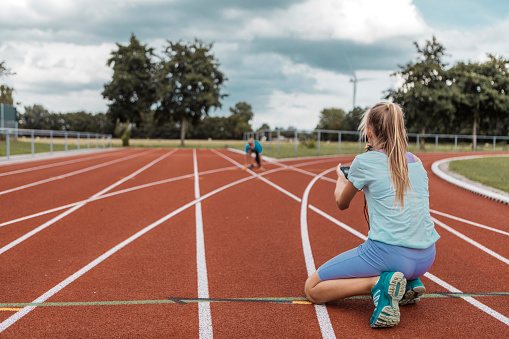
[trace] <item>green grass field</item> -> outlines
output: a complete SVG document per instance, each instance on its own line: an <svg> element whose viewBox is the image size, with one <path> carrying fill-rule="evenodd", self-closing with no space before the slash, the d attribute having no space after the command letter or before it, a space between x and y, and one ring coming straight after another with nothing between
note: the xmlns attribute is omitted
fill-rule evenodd
<svg viewBox="0 0 509 339"><path fill-rule="evenodd" d="M485 185L499 189L509 193L509 157L491 157L489 158L485 158L451 161L449 164L449 169L454 172L464 176L469 179L479 182Z"/></svg>
<svg viewBox="0 0 509 339"><path fill-rule="evenodd" d="M320 150L318 150L318 143L315 141L313 145L303 142L298 143L296 153L294 143L286 142L280 142L279 149L276 141L266 141L262 143L264 149L263 154L269 157L278 158L301 157L323 155L352 154L357 154L363 152L364 143L361 143L360 150L358 141L342 141L340 153L338 142L332 142L324 141L320 142ZM190 139L185 141L185 148L223 148L228 147L244 151L246 141L240 140L194 140ZM130 147L138 147L169 148L180 147L180 140L170 139L130 139ZM414 152L451 152L455 150L454 143L440 143L436 146L434 141L425 143L425 148L417 150L417 146L414 141L409 143L409 151ZM15 140L11 140L10 144L11 148L10 153L11 155L31 153L31 142L30 138L22 138ZM34 153L50 152L50 138L35 139L34 148ZM103 147L103 140L88 139L82 138L80 142L80 149ZM53 138L53 151L61 151L65 150L65 139L61 138ZM464 143L458 143L455 151L471 151L471 145ZM493 152L493 146L489 144L479 145L478 151L489 152ZM68 150L73 150L77 149L77 140L68 138ZM6 156L6 143L4 139L0 143L0 156ZM504 143L498 143L495 151L506 151L508 146ZM122 143L120 139L112 139L112 147L122 147ZM105 140L105 146L109 148L109 140Z"/></svg>
<svg viewBox="0 0 509 339"><path fill-rule="evenodd" d="M32 153L31 138L19 138L18 140L10 139L10 155L30 154ZM41 138L34 141L34 153L45 153L51 151L50 138ZM53 152L65 151L65 139L54 138L53 143ZM96 148L96 139L91 139L89 144L88 139L80 139L80 149L86 149L90 146L90 148ZM7 156L7 144L6 140L0 140L0 156ZM78 149L77 139L70 139L69 137L67 148L69 151ZM98 146L102 149L102 140L99 140ZM105 146L108 147L109 143Z"/></svg>

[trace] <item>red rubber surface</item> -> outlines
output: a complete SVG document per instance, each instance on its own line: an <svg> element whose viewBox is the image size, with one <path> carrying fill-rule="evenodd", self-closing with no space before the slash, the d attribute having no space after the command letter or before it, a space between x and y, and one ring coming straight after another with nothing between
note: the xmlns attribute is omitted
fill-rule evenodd
<svg viewBox="0 0 509 339"><path fill-rule="evenodd" d="M195 338L200 336L198 303L180 300L198 298L197 250L195 205L191 205L119 249L18 320L10 321L22 308L14 303L30 303L141 230L195 200L193 150L124 150L0 166L0 174L73 160L79 161L0 177L0 192L126 157L130 158L78 174L0 195L0 223L87 199L151 163L155 163L132 178L111 189L108 193L132 190L90 202L0 254L0 329L9 323L1 334L9 338L44 337L165 337ZM301 201L305 191L315 175L353 160L353 156L290 160L281 163L304 170L307 174L289 169L269 172L280 167L267 162L263 177L282 189L278 190L257 177L218 191L222 187L252 176L231 162L243 163L243 156L223 150L196 150L198 172L213 171L199 176L200 196L209 195L201 202L209 298L213 299L242 298L303 298L307 273L301 235ZM459 298L436 296L449 290L424 276L422 280L429 295L418 304L401 307L401 323L392 329L373 330L368 326L373 308L371 299L350 299L329 303L326 309L336 337L506 337L508 324ZM487 294L474 299L508 319L508 264L436 225L441 238L437 244L437 257L430 273L462 292ZM314 305L303 303L212 301L210 307L213 335L218 338L245 337L295 337L318 338L322 336ZM455 154L419 154L429 175L431 209L509 232L509 206L473 194L443 181L430 172L432 162ZM308 208L307 223L313 259L317 267L337 254L359 245L362 240ZM362 192L356 195L348 211L338 211L333 200L334 182L319 179L311 188L308 203L365 235L368 226L364 220ZM432 213L433 217L507 260L509 253L507 236ZM0 247L4 247L68 210L62 210L0 227ZM179 179L145 187L140 186L172 178ZM145 304L119 304L130 301L152 301ZM89 305L85 302L111 302L107 304ZM324 177L336 179L333 170ZM178 303L170 303L167 298L177 298Z"/></svg>

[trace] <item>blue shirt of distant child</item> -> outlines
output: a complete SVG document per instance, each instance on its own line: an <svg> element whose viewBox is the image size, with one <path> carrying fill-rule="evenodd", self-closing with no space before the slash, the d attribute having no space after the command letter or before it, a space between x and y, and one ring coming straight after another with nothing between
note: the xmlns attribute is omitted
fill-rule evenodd
<svg viewBox="0 0 509 339"><path fill-rule="evenodd" d="M259 142L255 140L254 143L254 149L251 149L253 153L254 152L260 154L262 153L262 146ZM245 150L247 154L250 148L250 145L248 144L246 144Z"/></svg>

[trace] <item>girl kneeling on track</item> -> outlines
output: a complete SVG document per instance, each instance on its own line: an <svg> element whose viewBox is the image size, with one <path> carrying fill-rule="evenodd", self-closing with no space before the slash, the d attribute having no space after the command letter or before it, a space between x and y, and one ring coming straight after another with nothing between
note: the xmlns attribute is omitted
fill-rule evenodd
<svg viewBox="0 0 509 339"><path fill-rule="evenodd" d="M370 230L366 241L358 247L334 257L323 265L307 279L305 286L306 297L312 302L319 304L334 300L370 293L376 307L370 320L371 328L390 327L398 324L400 320L399 305L418 302L425 289L419 278L429 270L435 258L435 242L440 238L430 217L429 206L428 177L420 159L407 151L407 136L404 124L404 116L401 107L396 104L379 103L364 113L359 129L368 142L367 149L372 147L373 151L356 156L347 175L347 179L338 165L337 170L338 177L334 197L340 210L347 209L358 190L363 190L368 205Z"/></svg>

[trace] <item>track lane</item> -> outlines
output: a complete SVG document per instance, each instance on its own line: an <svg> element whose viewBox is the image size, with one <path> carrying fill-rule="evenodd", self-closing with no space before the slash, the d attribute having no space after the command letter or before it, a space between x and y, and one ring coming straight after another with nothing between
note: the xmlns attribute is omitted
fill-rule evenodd
<svg viewBox="0 0 509 339"><path fill-rule="evenodd" d="M23 186L35 185L39 182L43 182L47 181L56 180L61 177L72 176L74 172L85 171L89 168L93 170L94 166L99 167L108 162L121 161L122 158L137 156L135 155L147 152L142 150L130 150L127 152L116 152L107 157L105 156L97 157L89 157L78 162L68 162L63 159L58 163L62 163L64 165L47 167L47 166L35 171L23 171L10 175L0 176L3 180L0 181L0 194L7 194L10 190L19 189ZM37 167L37 164L24 163L23 169L28 169L32 166ZM10 171L4 174L12 173ZM57 164L55 161L53 165Z"/></svg>
<svg viewBox="0 0 509 339"><path fill-rule="evenodd" d="M88 198L98 192L96 187L106 187L114 183L135 171L147 163L157 158L158 153L152 152L147 154L142 154L128 160L77 175L58 180L52 181L44 184L13 192L8 194L0 195L0 202L3 212L0 216L0 222L11 220L36 212L49 209L71 203Z"/></svg>
<svg viewBox="0 0 509 339"><path fill-rule="evenodd" d="M466 311L462 313L461 319L456 322L448 322L445 324L449 327L443 328L439 328L434 330L434 334L450 335L453 329L458 333L466 335L479 334L484 334L491 335L495 336L500 335L500 323L494 324L493 322L493 318L489 316L485 316L484 314L479 315L479 311L466 308ZM351 321L358 321L363 315L367 309L369 314L372 310L371 301L369 300L346 300L341 302L337 305L329 305L328 308L332 318L336 316L336 312L337 310L338 323L334 323L334 327L337 332L339 328L339 333L345 334L344 330L346 330L351 327L351 323L349 323L348 319L351 319ZM423 314L426 318L426 323L432 322L442 324L444 323L444 318L449 314L439 312L435 313L422 311L420 307L423 303L420 305L410 306L409 308L405 308L406 312L405 310L405 317L409 319L422 318ZM250 316L244 317L244 314L247 312L257 311L258 307L263 307L263 304L252 305L242 304L238 308L230 307L226 307L229 306L225 304L223 305L217 305L225 308L224 312L219 315L222 318L225 314L229 314L230 316L239 318L240 313L240 321L248 321L252 318ZM188 314L186 313L189 317L194 317L195 322L191 321L185 317L178 319L184 319L186 325L174 323L171 324L175 330L173 333L176 335L182 335L184 328L190 324L196 324L191 327L193 330L197 327L196 308L194 308L194 311ZM490 326L480 326L477 331L471 327L467 326L467 328L461 328L461 321L465 319L470 319L470 317L479 317ZM439 299L426 299L426 305L431 305L437 301L442 300L447 300L447 303L443 302L449 307L452 307L453 304L455 308L463 310L465 307L465 302L462 300L456 300L441 298ZM228 325L228 320L231 326L232 317L229 320L227 316L224 320L224 325L217 328L214 322L214 334L219 335L224 334L225 336L232 332ZM126 322L131 332L121 332L124 333L150 333L148 332L136 332L140 330L134 325L139 323L136 321L134 322L130 319L120 317L121 320L113 322L117 324L121 321ZM317 200L321 202L316 204L318 205L322 203L327 205L325 206L330 206L331 209L335 207L330 205L331 195L327 193L318 194ZM136 310L136 314L139 314L140 318L146 317L152 315L153 318L158 319L158 316L154 317L150 311L148 307L144 306L143 311L137 312ZM83 322L84 324L88 324L92 326L97 325L98 322L94 320L92 312L91 311L89 317L85 318ZM269 335L277 332L277 327L281 325L279 323L275 324L273 323L266 325L275 328L266 330L268 331L262 330ZM286 313L286 309L282 309L281 305L269 305L273 307L272 312L277 312L278 314L281 312ZM84 313L89 313L90 312L84 310L80 312L77 308L72 312L66 314L72 317L72 315L77 316ZM176 315L180 315L182 311L176 311L173 309L163 308L157 305L157 309L164 310L168 311ZM432 282L428 280L428 282L423 280L428 288L428 291L430 291L430 286L432 287L436 286L435 290L439 290L440 286L436 285ZM364 219L359 219L358 225L354 225L361 230L366 227ZM324 181L320 181L315 184L317 185L332 186L332 191L334 187L332 183L328 183ZM106 332L111 331L115 332L114 326L103 325ZM399 333L396 329L403 325L401 325L391 330L391 335L399 336ZM371 330L369 328L366 332L367 335L374 336L372 335L378 336L378 333L372 334L375 333ZM154 329L162 327L150 320L150 326L154 326ZM128 312L133 312L132 308L125 307L121 313ZM115 312L111 308L106 312L100 314L104 314L107 316ZM279 334L283 333L283 335L288 332L285 332L286 326L283 326L283 329L280 328ZM209 191L213 189L213 185L212 180L206 184L210 186ZM303 176L301 180L306 180L308 181L312 178L309 176ZM161 332L157 331L153 333L162 333L165 331L171 331L171 328L167 328ZM202 177L200 181L200 185L207 179L208 177ZM317 333L320 333L316 331L316 327L314 327L315 331L310 334L315 337ZM302 281L299 282L300 289L302 289L303 283L305 276ZM305 307L309 308L309 305L303 305L299 306L290 306L293 307ZM88 276L88 273L75 282L73 284ZM498 302L495 302L495 305L491 305L489 306L495 308L498 306ZM292 330L287 333L293 334L297 333L297 331ZM302 314L300 309L295 309L296 313ZM41 319L38 324L43 325L45 321ZM286 323L286 318L282 318L280 321ZM259 323L255 320L251 325L252 326ZM268 189L272 192L278 192L272 188ZM437 304L438 309L440 310L442 306L439 304ZM258 189L260 189L260 184L254 186ZM482 302L490 298L482 298ZM213 317L214 321L216 318L214 313L212 313ZM108 272L102 272L107 277ZM260 317L264 318L263 314L265 314L263 311ZM310 217L314 212L309 211ZM323 189L316 189L320 193ZM245 184L255 182L252 180ZM273 199L275 193L269 198ZM331 258L329 252L327 259ZM498 309L498 311L503 313L503 308L502 310ZM76 324L73 326L81 326L80 324ZM207 251L207 258L209 255L209 251ZM229 220L225 220L226 223L230 222ZM114 266L112 266L112 270L115 270ZM360 308L359 310L359 305L364 305ZM412 328L407 328L407 330L412 330ZM295 190L295 193L298 193L298 190ZM356 241L354 239L352 236L352 241ZM65 319L65 317L61 317L60 319ZM455 241L451 240L454 245ZM314 192L312 189L312 197ZM321 223L323 224L323 217L322 219ZM344 314L348 314L347 318ZM266 319L268 323L270 319ZM69 328L73 328L71 324ZM54 326L53 330L57 330ZM239 202L236 202L238 207ZM330 233L328 238L331 238ZM59 333L66 333L64 332L56 332ZM52 313L56 311L53 309ZM250 325L245 324L246 327ZM108 259L105 263L109 262ZM146 298L149 299L155 299L153 298ZM460 328L459 331L456 327ZM85 332L88 333L94 333L92 332ZM324 197L328 195L328 198ZM142 277L140 281L143 281ZM102 279L98 279L99 282ZM60 294L61 293L66 290L64 289ZM300 293L304 293L301 290ZM313 316L312 312L310 316ZM265 324L262 321L261 324ZM245 325L241 325L242 328ZM255 333L254 331L249 333ZM427 333L426 331L421 333ZM175 305L169 305L172 306L177 306ZM328 191L325 187L324 189ZM150 231L147 235L151 233ZM309 326L306 324L307 328ZM488 329L491 325L492 327ZM39 312L39 309L36 310ZM225 180L226 182L229 180ZM370 307L371 311L369 311ZM49 313L45 313L46 315ZM214 305L211 306L215 307ZM403 324L403 318L402 321Z"/></svg>

